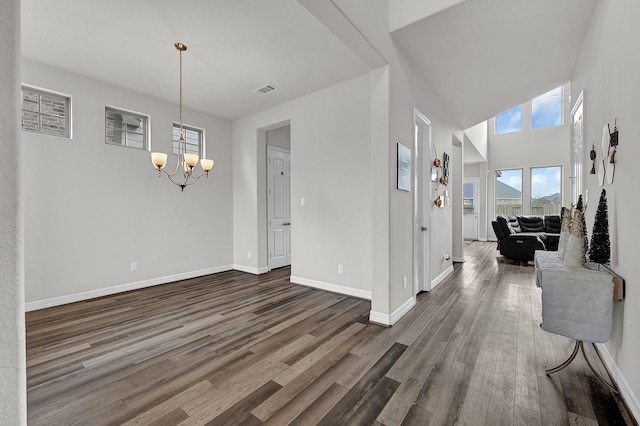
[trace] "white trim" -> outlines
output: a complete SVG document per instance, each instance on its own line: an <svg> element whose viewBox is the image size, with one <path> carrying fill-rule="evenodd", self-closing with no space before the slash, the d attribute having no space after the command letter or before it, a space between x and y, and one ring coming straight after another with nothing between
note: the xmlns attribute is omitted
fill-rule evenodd
<svg viewBox="0 0 640 426"><path fill-rule="evenodd" d="M414 295L404 303L390 315L378 312L371 310L369 320L370 322L380 324L386 326L392 326L398 321L408 312L416 305L416 299Z"/></svg>
<svg viewBox="0 0 640 426"><path fill-rule="evenodd" d="M482 242L486 242L489 240L486 238L478 238L478 241Z"/></svg>
<svg viewBox="0 0 640 426"><path fill-rule="evenodd" d="M232 264L232 269L243 272L248 273L255 275L260 275L269 272L269 268L268 266L258 267L253 267L244 265L236 264Z"/></svg>
<svg viewBox="0 0 640 426"><path fill-rule="evenodd" d="M290 276L290 282L293 283L298 284L332 292L369 300L373 297L371 291L370 291L343 286L335 284L318 281L295 276Z"/></svg>
<svg viewBox="0 0 640 426"><path fill-rule="evenodd" d="M454 271L453 265L451 265L446 269L438 276L434 279L432 280L431 284L431 288L432 290L439 284L449 275Z"/></svg>
<svg viewBox="0 0 640 426"><path fill-rule="evenodd" d="M25 311L27 312L81 301L115 294L124 292L153 286L207 275L227 271L234 269L231 265L224 265L222 266L204 269L140 281L78 293L30 302L25 303Z"/></svg>
<svg viewBox="0 0 640 426"><path fill-rule="evenodd" d="M613 379L616 383L627 406L636 421L640 418L640 402L629 384L625 378L621 370L620 370L605 344L601 343L596 343L597 347L601 354L605 364Z"/></svg>
<svg viewBox="0 0 640 426"><path fill-rule="evenodd" d="M460 262L465 262L465 258L463 257L452 257L452 261L455 262L462 263Z"/></svg>
<svg viewBox="0 0 640 426"><path fill-rule="evenodd" d="M492 242L496 242L498 241L497 238L495 238L491 237L493 238L489 238L485 241Z"/></svg>

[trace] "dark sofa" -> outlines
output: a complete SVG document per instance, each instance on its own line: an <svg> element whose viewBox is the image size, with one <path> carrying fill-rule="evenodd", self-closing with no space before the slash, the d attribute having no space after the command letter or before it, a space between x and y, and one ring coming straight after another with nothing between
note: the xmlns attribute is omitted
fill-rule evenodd
<svg viewBox="0 0 640 426"><path fill-rule="evenodd" d="M501 216L500 214L492 224L495 234L498 240L498 244L497 248L503 256L516 260L529 261L533 261L536 250L540 250L557 251L561 227L561 222L560 215L552 215L538 216L534 215L526 216L521 215L515 216Z"/></svg>

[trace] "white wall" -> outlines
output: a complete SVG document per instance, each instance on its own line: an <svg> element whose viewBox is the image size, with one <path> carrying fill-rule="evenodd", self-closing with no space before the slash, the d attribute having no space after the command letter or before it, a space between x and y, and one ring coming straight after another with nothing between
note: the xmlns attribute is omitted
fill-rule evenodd
<svg viewBox="0 0 640 426"><path fill-rule="evenodd" d="M20 5L18 0L9 0L2 3L0 18L0 38L3 42L0 46L0 135L0 233L2 240L0 244L0 320L2 324L0 330L0 423L10 425L26 425L27 420L24 302L24 258L21 174L23 164L21 153L21 136L19 132L20 86L20 36Z"/></svg>
<svg viewBox="0 0 640 426"><path fill-rule="evenodd" d="M491 240L496 238L490 223L495 217L495 171L503 169L522 169L523 213L529 215L530 207L531 185L530 167L562 165L562 206L570 202L570 138L570 106L565 103L563 110L564 122L559 126L531 130L531 100L523 104L523 131L500 134L495 134L495 119L488 120L488 165L489 173L487 177L487 218L486 223L488 236Z"/></svg>
<svg viewBox="0 0 640 426"><path fill-rule="evenodd" d="M637 397L640 393L640 365L637 361L640 350L640 291L637 284L640 277L640 263L638 259L638 231L637 220L640 204L637 185L638 179L637 163L640 158L640 124L637 118L640 114L640 107L637 96L640 92L640 58L633 48L633 41L640 39L640 28L636 22L640 13L640 2L633 0L603 0L598 3L596 11L576 66L572 82L572 98L576 99L581 90L585 91L584 111L585 137L588 147L584 152L584 181L589 193L588 209L585 215L590 235L601 190L594 175L589 175L591 164L589 154L591 141L600 142L603 125L614 122L616 116L620 135L614 184L605 186L607 192L609 225L612 253L611 267L626 280L625 300L614 307L614 333L606 347L616 365L614 369L618 383L622 388L624 397L634 412L636 419L640 418L640 405ZM598 149L598 159L602 158Z"/></svg>
<svg viewBox="0 0 640 426"><path fill-rule="evenodd" d="M72 95L73 140L22 131L25 163L24 177L25 225L26 301L31 302L62 299L87 292L91 295L106 288L144 283L156 283L190 275L200 275L231 267L232 224L231 123L196 111L185 110L184 123L205 130L208 157L215 159L215 166L208 179L204 177L196 184L182 191L152 169L148 151L105 145L104 108L109 105L151 115L150 141L153 150L171 153L172 123L178 119L178 106L29 61L23 61L22 83ZM176 157L170 154L167 168L174 167ZM138 262L138 271L130 272L130 262Z"/></svg>
<svg viewBox="0 0 640 426"><path fill-rule="evenodd" d="M387 314L392 322L404 313L404 309L409 306L414 297L411 286L403 287L403 277L411 278L413 273L413 193L396 190L397 171L396 148L398 142L410 148L413 144L413 108L415 107L431 121L432 139L438 149L439 157L444 151L451 155L452 135L459 131L458 139L462 138L461 132L452 125L454 121L446 106L424 81L424 76L418 74L396 49L388 32L389 6L386 2L364 2L356 0L340 0L333 2L367 40L385 59L389 65L374 71L372 90L374 114L381 113L372 121L377 130L374 134L374 152L379 155L386 148L386 164L375 163L376 178L373 190L376 198L381 191L381 198L388 196L388 217L376 210L373 233L388 232L388 271L380 265L386 263L382 257L385 251L381 244L374 246L377 268L381 269L381 274L374 274L374 298L372 302L372 315L380 321ZM452 252L452 215L451 206L441 209L432 208L431 280L441 279L452 269L452 260L445 261L443 254ZM387 108L388 114L388 129L383 128L384 112ZM375 236L374 241L382 243L386 237ZM388 95L379 87L388 83ZM379 180L378 169L387 182ZM381 161L380 157L376 155L373 161Z"/></svg>
<svg viewBox="0 0 640 426"><path fill-rule="evenodd" d="M487 160L488 152L488 121L486 120L472 127L465 130L464 133L467 141L472 144L475 149L481 158L485 161Z"/></svg>
<svg viewBox="0 0 640 426"><path fill-rule="evenodd" d="M291 130L290 125L287 125L266 131L265 136L265 141L266 145L277 147L289 150L290 146Z"/></svg>
<svg viewBox="0 0 640 426"><path fill-rule="evenodd" d="M266 253L266 209L262 206L266 201L266 183L264 143L258 136L264 129L282 122L290 122L292 223L292 280L313 285L334 285L354 294L370 297L372 276L371 243L371 124L370 75L365 75L233 122L234 176L234 263L242 269L261 273L267 266L266 255L248 257L248 253ZM343 264L344 273L338 274L337 264ZM305 198L305 206L301 206L301 198Z"/></svg>

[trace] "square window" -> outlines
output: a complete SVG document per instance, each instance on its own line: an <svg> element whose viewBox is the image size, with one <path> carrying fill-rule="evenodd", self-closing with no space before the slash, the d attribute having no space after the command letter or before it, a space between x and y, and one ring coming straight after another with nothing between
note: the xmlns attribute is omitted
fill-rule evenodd
<svg viewBox="0 0 640 426"><path fill-rule="evenodd" d="M533 129L556 126L563 124L562 115L562 107L563 93L562 86L561 86L537 97L532 100L531 127Z"/></svg>
<svg viewBox="0 0 640 426"><path fill-rule="evenodd" d="M105 107L105 143L112 145L117 145L147 150L148 135L148 116L137 113L121 110L110 107Z"/></svg>
<svg viewBox="0 0 640 426"><path fill-rule="evenodd" d="M184 133L186 153L193 153L198 154L201 158L203 157L204 135L204 130L189 126L182 125L182 129ZM178 140L180 136L180 124L174 123L173 126L173 153L177 155L179 154L179 147Z"/></svg>
<svg viewBox="0 0 640 426"><path fill-rule="evenodd" d="M495 116L495 133L498 134L514 132L521 131L523 130L523 120L522 105L518 105Z"/></svg>
<svg viewBox="0 0 640 426"><path fill-rule="evenodd" d="M61 137L70 138L70 121L71 97L28 87L22 86L22 130Z"/></svg>

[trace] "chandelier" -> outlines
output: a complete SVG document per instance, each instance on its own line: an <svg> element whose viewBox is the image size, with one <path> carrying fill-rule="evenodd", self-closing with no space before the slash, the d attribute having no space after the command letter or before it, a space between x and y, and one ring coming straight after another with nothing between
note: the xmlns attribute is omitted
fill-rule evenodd
<svg viewBox="0 0 640 426"><path fill-rule="evenodd" d="M194 184L198 179L204 175L208 176L209 171L214 167L214 160L204 158L200 159L200 164L203 172L198 175L194 175L194 167L197 165L199 157L197 153L187 153L186 146L185 132L183 128L183 106L182 97L183 93L182 84L182 53L187 50L187 46L179 42L174 45L179 52L179 94L180 128L180 136L178 140L178 161L175 170L170 174L164 170L167 162L167 153L151 152L151 159L154 166L158 171L159 177L163 174L174 184L180 187L183 192L186 186Z"/></svg>

